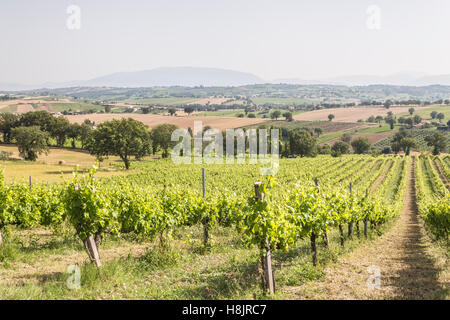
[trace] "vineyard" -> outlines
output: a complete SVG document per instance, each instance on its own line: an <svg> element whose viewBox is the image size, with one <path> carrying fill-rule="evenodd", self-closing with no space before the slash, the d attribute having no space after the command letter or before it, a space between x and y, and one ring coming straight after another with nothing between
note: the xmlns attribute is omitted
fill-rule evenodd
<svg viewBox="0 0 450 320"><path fill-rule="evenodd" d="M422 152L431 151L432 147L428 146L425 138L432 135L437 130L433 129L419 129L413 128L415 129L408 129L407 131L416 142L418 146L413 149ZM373 146L376 150L382 150L385 148L390 147L393 139L393 135L386 138L375 143ZM445 135L447 139L447 144L450 143L450 132L446 131L440 132Z"/></svg>
<svg viewBox="0 0 450 320"><path fill-rule="evenodd" d="M226 264L236 265L238 258L227 255L238 250L250 265L245 272L258 275L248 284L249 289L243 289L242 281L216 289L222 293L193 293L187 290L184 294L202 298L249 297L251 291L261 294L279 292L295 282L293 272L316 274L332 258L383 233L400 214L403 207L409 168L414 168L419 212L431 236L438 241L447 242L450 223L450 199L448 191L450 176L450 158L386 156L376 157L354 155L335 158L321 155L317 158L281 159L279 171L275 177L261 177L257 165L176 165L169 161L145 161L136 163L138 173L107 178L97 179L93 168L87 178L79 178L75 169L73 179L63 184L42 185L5 184L0 174L0 233L0 262L8 262L8 248L15 241L21 242L20 234L25 230L47 230L56 235L71 234L70 246L84 249L90 261L83 270L95 278L102 277L93 271L92 264L100 270L111 268L112 262L103 260L103 247L113 244L119 249L122 243L143 243L145 248L153 248L143 256L163 259L173 259L177 261L185 254L185 243L196 249L188 254L196 261L218 256ZM129 258L124 264L132 264L143 258ZM298 265L290 265L286 261L295 259L302 262ZM0 286L0 294L8 295ZM223 264L215 272L223 271ZM160 297L153 292L150 296Z"/></svg>

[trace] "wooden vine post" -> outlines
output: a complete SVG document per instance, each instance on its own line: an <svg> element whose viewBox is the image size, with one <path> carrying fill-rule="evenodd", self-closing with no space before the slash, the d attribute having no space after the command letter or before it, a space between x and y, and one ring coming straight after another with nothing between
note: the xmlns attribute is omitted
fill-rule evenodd
<svg viewBox="0 0 450 320"><path fill-rule="evenodd" d="M344 247L345 244L344 233L342 224L339 224L338 227L339 227L340 239L341 246Z"/></svg>
<svg viewBox="0 0 450 320"><path fill-rule="evenodd" d="M209 238L209 223L208 218L205 217L202 222L203 222L203 243L205 248L207 247ZM207 198L206 197L206 183L205 172L205 168L202 168L202 183L203 199Z"/></svg>
<svg viewBox="0 0 450 320"><path fill-rule="evenodd" d="M344 232L343 227L341 223L339 223L338 228L339 228L340 242L341 246L344 247L345 243Z"/></svg>
<svg viewBox="0 0 450 320"><path fill-rule="evenodd" d="M275 283L273 275L271 255L271 249L270 244L266 236L264 240L261 244L261 249L265 249L265 253L261 255L262 277L262 286L264 291L269 291L270 295L271 294L275 293ZM264 201L264 193L261 193L259 189L261 182L257 182L254 184L255 196L258 201Z"/></svg>
<svg viewBox="0 0 450 320"><path fill-rule="evenodd" d="M84 244L90 258L93 263L94 261L97 267L101 267L101 263L99 254L98 250L97 245L93 236L91 236L84 240Z"/></svg>
<svg viewBox="0 0 450 320"><path fill-rule="evenodd" d="M327 230L325 230L327 229L323 230L323 239L326 247L330 246L329 245L329 239ZM318 178L315 178L314 181L317 188L317 193L320 193L320 187Z"/></svg>
<svg viewBox="0 0 450 320"><path fill-rule="evenodd" d="M364 235L367 240L368 234L368 222L369 218L367 214L364 218ZM366 189L366 202L368 199L368 189Z"/></svg>
<svg viewBox="0 0 450 320"><path fill-rule="evenodd" d="M0 231L0 244L1 246L3 239L2 241L2 237L1 228Z"/></svg>
<svg viewBox="0 0 450 320"><path fill-rule="evenodd" d="M348 236L351 240L353 236L353 221L350 221L348 224ZM350 194L352 193L352 183L351 181L349 186Z"/></svg>

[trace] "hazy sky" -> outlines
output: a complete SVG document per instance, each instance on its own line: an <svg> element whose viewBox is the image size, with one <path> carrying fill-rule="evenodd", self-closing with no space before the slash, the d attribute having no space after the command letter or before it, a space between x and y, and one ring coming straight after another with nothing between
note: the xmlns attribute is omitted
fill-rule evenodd
<svg viewBox="0 0 450 320"><path fill-rule="evenodd" d="M450 74L450 1L445 0L264 0L73 0L0 0L0 82L31 84L89 79L115 72L143 70L167 66L215 67L250 72L269 80L288 77L315 78L357 74L383 75L404 71L414 71L435 74ZM66 11L69 5L78 5L81 10L81 30L69 30L65 24L69 16ZM381 30L369 29L366 24L369 15L365 12L370 5L377 5L381 10Z"/></svg>

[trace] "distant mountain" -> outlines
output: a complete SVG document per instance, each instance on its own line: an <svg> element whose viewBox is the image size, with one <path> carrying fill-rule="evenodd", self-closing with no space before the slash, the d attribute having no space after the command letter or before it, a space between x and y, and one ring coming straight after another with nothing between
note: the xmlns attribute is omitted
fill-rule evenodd
<svg viewBox="0 0 450 320"><path fill-rule="evenodd" d="M278 79L271 82L274 83L299 84L301 85L318 84L323 84L340 85L351 86L382 85L411 86L445 85L450 85L450 75L427 75L423 73L411 72L402 72L385 76L369 75L352 75L327 78L322 78L309 80L296 78Z"/></svg>
<svg viewBox="0 0 450 320"><path fill-rule="evenodd" d="M428 75L423 73L413 72L405 72L397 73L385 76L367 75L351 75L327 78L308 79L300 78L287 78L270 81L265 80L253 74L237 71L213 68L179 67L165 67L142 71L115 73L85 81L73 81L62 83L46 83L39 85L29 85L6 83L0 83L0 90L5 91L15 91L41 89L52 89L76 87L120 87L125 88L148 87L156 87L161 86L168 87L172 86L195 87L199 86L212 87L219 87L242 86L246 85L270 83L274 84L325 85L361 86L374 85L417 86L442 85L450 85L450 74L445 75Z"/></svg>
<svg viewBox="0 0 450 320"><path fill-rule="evenodd" d="M6 84L0 83L0 90L8 91L11 90L26 90L47 88L51 89L73 87L122 87L126 88L139 87L172 86L183 86L187 87L204 86L209 87L218 86L223 87L248 85L265 83L266 81L259 77L250 73L241 72L229 70L213 68L179 67L166 67L143 71L129 72L120 72L84 81L74 81L62 83L48 83L37 85Z"/></svg>
<svg viewBox="0 0 450 320"><path fill-rule="evenodd" d="M38 88L38 86L28 85L21 84L15 83L8 83L0 82L0 91L13 91L30 90Z"/></svg>
<svg viewBox="0 0 450 320"><path fill-rule="evenodd" d="M77 84L79 86L102 87L100 86L113 87L142 87L165 86L185 86L189 87L200 86L238 86L252 84L264 83L265 81L257 76L247 73L229 70L210 68L180 67L169 67L167 68L159 68L150 70L133 72L121 72L112 74L86 81L82 81Z"/></svg>

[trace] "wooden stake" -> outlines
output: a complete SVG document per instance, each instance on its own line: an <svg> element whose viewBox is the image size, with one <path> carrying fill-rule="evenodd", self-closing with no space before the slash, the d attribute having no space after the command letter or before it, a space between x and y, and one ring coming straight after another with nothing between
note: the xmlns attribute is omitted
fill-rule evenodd
<svg viewBox="0 0 450 320"><path fill-rule="evenodd" d="M267 238L266 237L265 243L266 241L266 249L265 262L265 266L266 278L268 282L268 287L270 295L271 294L275 293L275 283L273 275L272 265L271 254L271 250L269 242Z"/></svg>
<svg viewBox="0 0 450 320"><path fill-rule="evenodd" d="M207 218L206 218L202 221L203 225L203 243L205 248L207 247L209 238L209 222ZM206 185L205 172L205 168L202 168L202 183L203 199L207 198L206 197Z"/></svg>
<svg viewBox="0 0 450 320"><path fill-rule="evenodd" d="M95 262L97 267L101 267L101 263L98 251L97 246L93 237L91 235L86 241L85 246L87 247L91 260Z"/></svg>
<svg viewBox="0 0 450 320"><path fill-rule="evenodd" d="M364 218L364 235L366 239L368 236L368 216L367 214ZM366 200L368 196L368 189L366 189Z"/></svg>
<svg viewBox="0 0 450 320"><path fill-rule="evenodd" d="M311 235L310 239L312 252L312 261L314 266L317 266L317 255L316 240L316 236L314 232L312 232Z"/></svg>
<svg viewBox="0 0 450 320"><path fill-rule="evenodd" d="M324 242L326 247L330 246L329 245L329 240L327 231L326 229L322 231L324 232L323 236ZM320 193L320 189L319 182L318 178L315 178L314 181L317 188L317 192Z"/></svg>
<svg viewBox="0 0 450 320"><path fill-rule="evenodd" d="M360 224L358 220L355 224L356 224L356 231L358 239L360 239Z"/></svg>
<svg viewBox="0 0 450 320"><path fill-rule="evenodd" d="M344 233L343 228L341 224L339 224L340 239L341 245L343 248L344 246L345 241L344 237Z"/></svg>
<svg viewBox="0 0 450 320"><path fill-rule="evenodd" d="M2 239L2 234L0 229L0 243L1 245L3 240Z"/></svg>
<svg viewBox="0 0 450 320"><path fill-rule="evenodd" d="M353 222L349 222L348 225L348 236L351 240L352 239L353 233ZM349 186L350 194L352 193L352 183L351 181Z"/></svg>
<svg viewBox="0 0 450 320"><path fill-rule="evenodd" d="M261 257L261 262L263 274L262 275L262 280L263 290L266 291L268 290L270 294L275 293L275 283L273 275L270 244L266 236L264 243L261 244L261 248L265 250L265 254L263 253ZM261 182L257 182L254 184L255 196L259 201L264 201L264 193L261 193L259 189Z"/></svg>

